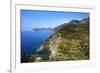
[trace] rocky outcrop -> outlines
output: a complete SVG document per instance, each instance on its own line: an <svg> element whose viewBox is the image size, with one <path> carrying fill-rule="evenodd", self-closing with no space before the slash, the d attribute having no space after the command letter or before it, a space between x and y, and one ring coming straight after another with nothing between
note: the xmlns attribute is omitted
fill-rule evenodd
<svg viewBox="0 0 100 73"><path fill-rule="evenodd" d="M48 55L49 59L53 58L56 54L58 46L59 46L60 40L60 34L54 33L56 34L54 34L47 39L37 50L38 53L41 52L43 53L44 51L47 52L49 51L50 52L45 55L49 54Z"/></svg>

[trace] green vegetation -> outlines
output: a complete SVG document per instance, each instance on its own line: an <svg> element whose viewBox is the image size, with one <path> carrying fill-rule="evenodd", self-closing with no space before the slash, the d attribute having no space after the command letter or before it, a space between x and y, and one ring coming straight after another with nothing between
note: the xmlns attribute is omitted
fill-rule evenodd
<svg viewBox="0 0 100 73"><path fill-rule="evenodd" d="M42 58L41 56L38 56L37 58L37 56L33 54L34 55L28 56L22 56L21 59L22 62L37 62L52 61L61 61L76 60L89 60L90 56L89 41L89 18L85 19L84 20L88 21L83 24L80 22L76 20L74 20L70 22L67 24L65 23L59 26L55 27L55 33L45 41L44 42L44 43L42 44L43 48L38 50L41 50L37 53L39 53L39 52L43 54Z"/></svg>
<svg viewBox="0 0 100 73"><path fill-rule="evenodd" d="M34 62L36 58L36 56L35 55L31 55L31 57L29 59L30 62Z"/></svg>
<svg viewBox="0 0 100 73"><path fill-rule="evenodd" d="M25 63L30 61L29 58L30 60L30 56L21 56L21 62Z"/></svg>
<svg viewBox="0 0 100 73"><path fill-rule="evenodd" d="M56 61L61 60L88 60L89 58L89 28L86 26L89 24L68 24L68 25L57 32L56 34L61 34L60 38L61 36L61 42L59 46L58 51L55 57L55 60L58 60Z"/></svg>

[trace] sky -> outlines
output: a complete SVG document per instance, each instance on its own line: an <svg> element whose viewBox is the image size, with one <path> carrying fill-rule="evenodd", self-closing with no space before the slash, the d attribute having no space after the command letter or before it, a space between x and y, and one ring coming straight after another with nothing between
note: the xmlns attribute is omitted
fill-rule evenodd
<svg viewBox="0 0 100 73"><path fill-rule="evenodd" d="M81 19L89 17L89 13L75 12L62 12L58 11L60 12L56 11L49 11L35 10L21 10L20 14L21 22L21 31L29 31L35 28L53 28L60 25L64 23L67 23L72 20L81 20Z"/></svg>

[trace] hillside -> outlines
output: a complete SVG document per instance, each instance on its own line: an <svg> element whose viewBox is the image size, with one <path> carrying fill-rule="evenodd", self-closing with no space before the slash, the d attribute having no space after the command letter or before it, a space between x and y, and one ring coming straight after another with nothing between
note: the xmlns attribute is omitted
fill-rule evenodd
<svg viewBox="0 0 100 73"><path fill-rule="evenodd" d="M87 25L75 24L70 24L60 30L59 31L59 32L55 34L57 35L58 34L62 35L59 37L61 37L61 41L59 47L58 46L58 51L55 57L55 60L80 60L89 59L89 30L88 32L89 29L85 26Z"/></svg>
<svg viewBox="0 0 100 73"><path fill-rule="evenodd" d="M45 41L44 42L37 51L38 53L42 53L42 57L40 54L37 58L36 56L34 61L60 61L69 60L88 60L90 58L89 55L89 20L85 19L83 19L84 23L83 25L82 20L81 21L75 20L70 21L69 23L65 23L59 26L55 27L55 33ZM32 61L33 58L31 55L31 60L32 62L33 60Z"/></svg>

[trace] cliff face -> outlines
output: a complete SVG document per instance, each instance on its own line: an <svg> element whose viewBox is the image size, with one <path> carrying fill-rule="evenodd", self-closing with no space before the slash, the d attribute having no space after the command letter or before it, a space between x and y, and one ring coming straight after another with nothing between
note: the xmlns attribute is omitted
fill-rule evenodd
<svg viewBox="0 0 100 73"><path fill-rule="evenodd" d="M45 52L43 51L47 50L51 53L48 53L48 56L49 60L55 57L57 52L57 49L61 41L60 39L60 35L56 33L54 34L45 41L37 50L37 52ZM47 55L47 54L46 53L46 55ZM45 55L44 54L44 56L45 56Z"/></svg>

